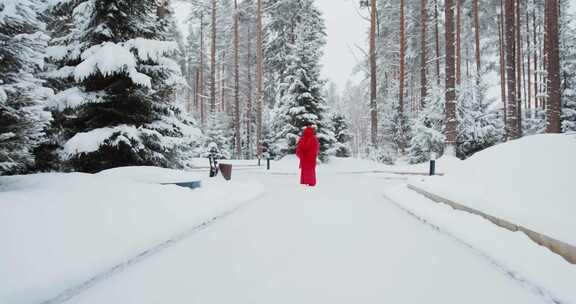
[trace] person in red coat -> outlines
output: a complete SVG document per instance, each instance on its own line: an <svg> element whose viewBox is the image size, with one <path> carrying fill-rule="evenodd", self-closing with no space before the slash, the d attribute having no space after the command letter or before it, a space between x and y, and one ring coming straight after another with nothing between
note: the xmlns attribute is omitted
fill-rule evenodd
<svg viewBox="0 0 576 304"><path fill-rule="evenodd" d="M301 184L311 186L316 186L316 164L320 146L314 130L310 125L304 129L303 135L298 142L296 150L296 154L300 160L301 177L300 182Z"/></svg>

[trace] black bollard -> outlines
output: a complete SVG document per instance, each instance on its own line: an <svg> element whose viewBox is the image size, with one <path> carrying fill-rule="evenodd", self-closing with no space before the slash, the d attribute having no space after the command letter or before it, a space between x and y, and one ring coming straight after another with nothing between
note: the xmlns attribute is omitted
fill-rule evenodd
<svg viewBox="0 0 576 304"><path fill-rule="evenodd" d="M434 176L435 174L435 160L430 160L430 176Z"/></svg>
<svg viewBox="0 0 576 304"><path fill-rule="evenodd" d="M261 165L261 160L262 159L258 158L258 167L262 166Z"/></svg>
<svg viewBox="0 0 576 304"><path fill-rule="evenodd" d="M270 158L267 158L267 170L270 170Z"/></svg>

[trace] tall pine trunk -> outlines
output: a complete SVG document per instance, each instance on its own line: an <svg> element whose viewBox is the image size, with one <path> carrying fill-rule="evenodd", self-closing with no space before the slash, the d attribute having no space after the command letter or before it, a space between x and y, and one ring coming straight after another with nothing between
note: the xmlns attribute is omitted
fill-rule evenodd
<svg viewBox="0 0 576 304"><path fill-rule="evenodd" d="M204 125L206 121L205 100L205 96L204 66L204 17L203 12L200 17L200 39L199 62L200 60L199 67L199 80L198 101L200 104L200 112L201 124Z"/></svg>
<svg viewBox="0 0 576 304"><path fill-rule="evenodd" d="M522 50L521 27L521 18L520 9L521 5L520 0L516 0L515 11L515 18L516 22L515 26L516 44L516 86L517 90L516 94L517 98L517 117L518 129L519 137L522 136L522 102L523 98L522 91Z"/></svg>
<svg viewBox="0 0 576 304"><path fill-rule="evenodd" d="M475 39L475 49L476 71L476 83L478 87L480 83L481 65L481 56L480 33L480 28L479 13L478 0L473 0L473 13L474 17Z"/></svg>
<svg viewBox="0 0 576 304"><path fill-rule="evenodd" d="M508 139L515 139L519 137L517 101L516 90L517 90L516 83L516 49L515 10L515 0L505 0L505 9L504 14L505 18L505 41L506 63L507 85L507 126L506 131Z"/></svg>
<svg viewBox="0 0 576 304"><path fill-rule="evenodd" d="M548 95L546 111L547 117L547 122L546 133L561 133L561 90L560 67L559 44L559 26L558 22L559 16L559 11L558 0L547 0L546 19L547 32L546 39L547 61L547 85L549 94Z"/></svg>
<svg viewBox="0 0 576 304"><path fill-rule="evenodd" d="M235 150L237 158L241 158L242 154L240 118L240 104L239 89L240 85L239 80L239 13L237 0L234 0L234 117L235 139Z"/></svg>
<svg viewBox="0 0 576 304"><path fill-rule="evenodd" d="M435 6L435 46L436 56L435 60L436 68L436 73L437 85L439 86L441 85L440 74L440 57L439 28L439 17L438 4L438 0L435 0L434 4Z"/></svg>
<svg viewBox="0 0 576 304"><path fill-rule="evenodd" d="M505 58L504 43L503 14L503 8L500 11L498 23L499 39L499 71L500 77L501 95L501 99L503 108L504 126L507 122L507 106L506 83L506 75Z"/></svg>
<svg viewBox="0 0 576 304"><path fill-rule="evenodd" d="M404 116L405 103L404 99L405 91L405 51L406 47L405 42L405 19L404 8L405 0L400 0L400 56L399 91L399 99L398 112L400 120L402 121L399 130L400 135L399 144L400 151L403 153L405 148L403 124Z"/></svg>
<svg viewBox="0 0 576 304"><path fill-rule="evenodd" d="M253 100L252 101L253 94L252 71L252 45L252 34L250 30L250 26L247 26L247 43L248 43L246 55L247 82L247 89L246 112L246 142L247 158L250 159L253 157L252 142L252 130Z"/></svg>
<svg viewBox="0 0 576 304"><path fill-rule="evenodd" d="M376 0L371 0L370 37L370 59L370 75L371 79L370 86L370 104L371 126L371 143L375 148L377 144L377 125L378 121L377 112L377 104L376 102L377 96L376 53Z"/></svg>
<svg viewBox="0 0 576 304"><path fill-rule="evenodd" d="M456 1L456 13L457 11L456 18L456 82L459 86L460 85L462 77L461 66L462 61L461 40L461 0L453 0Z"/></svg>
<svg viewBox="0 0 576 304"><path fill-rule="evenodd" d="M527 106L527 113L528 117L532 117L532 87L531 82L532 72L531 68L532 58L532 50L530 34L530 17L528 8L528 4L526 7L526 31L527 51L526 49L527 55L527 83L525 84L527 87L527 99L528 97Z"/></svg>
<svg viewBox="0 0 576 304"><path fill-rule="evenodd" d="M421 0L421 10L420 8L421 19L420 23L421 29L421 54L420 81L420 107L424 108L425 104L425 100L427 96L427 34L427 0Z"/></svg>
<svg viewBox="0 0 576 304"><path fill-rule="evenodd" d="M263 47L262 8L262 0L257 0L257 30L256 53L257 60L256 77L256 94L257 112L256 116L257 124L257 154L258 158L262 158L263 124Z"/></svg>
<svg viewBox="0 0 576 304"><path fill-rule="evenodd" d="M216 0L212 0L212 30L211 53L211 66L210 83L211 87L210 88L211 92L210 101L210 115L212 116L216 111L216 52L216 15L217 11L216 6Z"/></svg>
<svg viewBox="0 0 576 304"><path fill-rule="evenodd" d="M446 73L446 90L445 94L446 104L445 116L446 155L455 156L456 134L457 121L456 116L456 102L455 79L455 43L454 20L454 6L452 0L445 0L445 33L446 63L445 67Z"/></svg>

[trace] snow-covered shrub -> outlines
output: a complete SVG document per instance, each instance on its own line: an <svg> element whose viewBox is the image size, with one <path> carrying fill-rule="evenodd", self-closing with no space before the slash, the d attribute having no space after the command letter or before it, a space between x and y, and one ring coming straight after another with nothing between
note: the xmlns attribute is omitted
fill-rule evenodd
<svg viewBox="0 0 576 304"><path fill-rule="evenodd" d="M349 124L345 116L341 114L336 113L331 116L332 126L332 130L335 136L336 140L333 150L336 157L351 157L351 152L349 146L349 142L351 138L351 135L349 131Z"/></svg>
<svg viewBox="0 0 576 304"><path fill-rule="evenodd" d="M493 101L485 100L483 92L486 90L482 84L478 87L474 78L468 78L462 82L459 88L457 107L457 117L458 123L457 132L457 143L456 152L458 157L465 158L479 151L489 147L499 142L503 135L503 128L502 121L495 111L490 111L490 105Z"/></svg>
<svg viewBox="0 0 576 304"><path fill-rule="evenodd" d="M413 135L410 142L408 153L408 159L410 163L421 163L429 160L432 152L438 155L442 155L444 150L445 136L443 132L444 126L444 110L445 106L443 92L439 87L429 89L429 93L425 99L425 105L414 121L413 129L412 131Z"/></svg>

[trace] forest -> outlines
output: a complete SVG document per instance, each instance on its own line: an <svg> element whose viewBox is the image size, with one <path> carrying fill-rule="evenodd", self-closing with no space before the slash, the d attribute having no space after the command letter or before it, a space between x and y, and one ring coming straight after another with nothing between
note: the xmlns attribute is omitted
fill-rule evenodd
<svg viewBox="0 0 576 304"><path fill-rule="evenodd" d="M417 163L446 154L464 159L481 150L503 142L538 133L576 132L576 26L573 20L575 4L568 0L386 0L358 1L358 12L367 19L366 44L358 47L363 52L355 71L363 80L338 89L321 74L321 61L327 37L322 13L312 0L0 0L0 175L53 171L95 172L119 166L156 166L181 169L190 167L193 157L204 157L216 146L220 158L231 159L279 158L293 153L304 126L314 125L321 145L320 160L329 161L330 157L358 157L390 164L401 162ZM184 7L188 8L183 28L174 16Z"/></svg>

